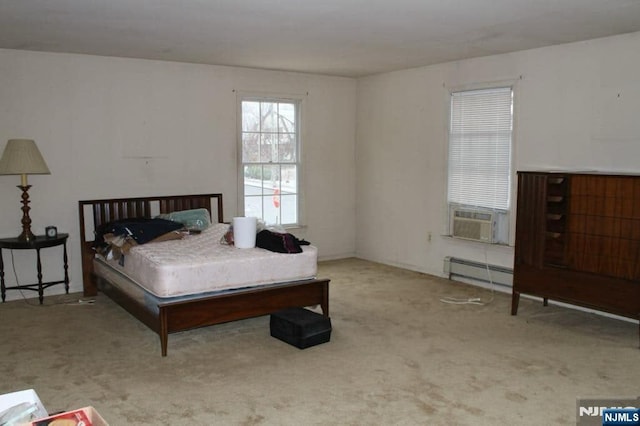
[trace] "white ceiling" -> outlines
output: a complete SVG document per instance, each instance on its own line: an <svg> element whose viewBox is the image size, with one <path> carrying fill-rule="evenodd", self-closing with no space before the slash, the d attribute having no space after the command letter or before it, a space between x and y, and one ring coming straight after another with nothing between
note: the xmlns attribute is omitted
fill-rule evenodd
<svg viewBox="0 0 640 426"><path fill-rule="evenodd" d="M475 57L640 31L640 0L0 0L0 48L129 57L295 71L354 77Z"/></svg>

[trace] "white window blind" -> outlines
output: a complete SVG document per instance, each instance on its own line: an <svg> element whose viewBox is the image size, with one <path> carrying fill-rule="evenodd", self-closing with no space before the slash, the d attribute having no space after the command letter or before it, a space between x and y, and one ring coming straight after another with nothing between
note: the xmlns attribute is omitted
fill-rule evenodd
<svg viewBox="0 0 640 426"><path fill-rule="evenodd" d="M448 201L455 204L501 210L507 210L509 206L511 171L511 156L513 112L512 87L501 87L488 89L453 92L451 96L451 108L449 138Z"/></svg>

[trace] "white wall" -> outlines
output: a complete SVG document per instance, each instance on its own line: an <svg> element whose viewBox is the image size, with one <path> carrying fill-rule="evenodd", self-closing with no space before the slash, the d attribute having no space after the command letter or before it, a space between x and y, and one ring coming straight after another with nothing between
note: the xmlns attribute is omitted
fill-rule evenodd
<svg viewBox="0 0 640 426"><path fill-rule="evenodd" d="M627 35L444 64L372 76L358 81L356 164L357 255L363 258L442 276L443 257L453 256L510 267L513 262L513 248L464 242L441 236L445 229L448 89L501 81L516 81L516 108L514 170L539 169L567 169L613 171L640 173L640 54L640 32Z"/></svg>
<svg viewBox="0 0 640 426"><path fill-rule="evenodd" d="M558 168L640 172L640 120L636 119L640 106L640 55L640 33L456 62L372 76L358 80L302 74L142 60L19 51L0 49L0 147L11 137L35 138L53 174L30 177L33 230L39 233L50 223L71 234L69 245L72 291L81 291L77 212L78 199L204 192L223 192L227 220L236 213L236 92L307 94L304 149L307 191L307 228L296 233L318 245L322 259L353 255L441 276L443 257L450 255L511 267L513 248L467 243L443 237L445 222L447 93L450 88L506 80L516 80L515 169ZM0 176L0 237L10 237L20 233L20 196L17 176ZM16 268L21 283L35 281L34 256L29 252L14 252ZM59 253L44 251L45 279L54 278L59 269ZM15 284L9 254L4 253L6 285ZM10 300L20 297L16 291L7 293ZM46 294L60 292L57 286Z"/></svg>
<svg viewBox="0 0 640 426"><path fill-rule="evenodd" d="M222 192L225 199L225 218L230 219L237 211L236 138L236 94L240 91L305 95L303 155L305 168L307 227L293 232L317 245L322 259L350 256L355 253L355 177L354 166L356 81L352 79L226 67L79 55L0 50L0 149L12 138L30 138L36 141L51 170L51 176L29 176L33 232L42 233L46 225L57 225L60 232L69 232L72 291L81 291L77 202L82 199L211 192ZM13 237L21 232L19 176L0 176L0 237ZM19 283L36 282L35 255L32 251L15 251L14 256ZM60 279L60 253L46 248L43 252L45 280ZM5 250L4 260L7 285L15 285L10 256ZM17 291L7 293L9 300L21 297ZM52 287L45 294L60 293L60 287Z"/></svg>

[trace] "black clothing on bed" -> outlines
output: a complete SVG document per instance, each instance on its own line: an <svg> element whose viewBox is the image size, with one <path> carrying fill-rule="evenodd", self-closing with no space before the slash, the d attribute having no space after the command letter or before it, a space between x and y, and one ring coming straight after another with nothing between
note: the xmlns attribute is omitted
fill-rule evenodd
<svg viewBox="0 0 640 426"><path fill-rule="evenodd" d="M275 252L284 253L300 253L303 251L301 247L303 245L309 245L310 243L304 240L300 240L290 233L279 233L268 230L262 230L256 234L256 246L265 249Z"/></svg>
<svg viewBox="0 0 640 426"><path fill-rule="evenodd" d="M99 248L107 245L104 240L104 234L112 234L116 236L130 237L139 244L144 244L164 234L183 228L181 223L165 219L157 218L128 218L114 221L104 224L98 227L95 232L94 248Z"/></svg>

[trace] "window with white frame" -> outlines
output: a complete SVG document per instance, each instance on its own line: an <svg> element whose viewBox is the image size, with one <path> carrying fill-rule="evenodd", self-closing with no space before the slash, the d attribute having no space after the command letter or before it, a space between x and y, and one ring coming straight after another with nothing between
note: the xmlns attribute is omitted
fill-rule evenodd
<svg viewBox="0 0 640 426"><path fill-rule="evenodd" d="M263 220L268 224L277 224L285 226L299 225L300 181L300 100L293 100L266 98L244 97L240 101L240 114L241 118L240 133L240 162L242 178L241 197L244 201L244 215L248 217L252 216Z"/></svg>
<svg viewBox="0 0 640 426"><path fill-rule="evenodd" d="M448 199L451 236L493 243L508 244L508 214L510 206L511 182L511 160L513 121L513 87L496 87L484 89L451 92L450 101L449 152L448 161Z"/></svg>

